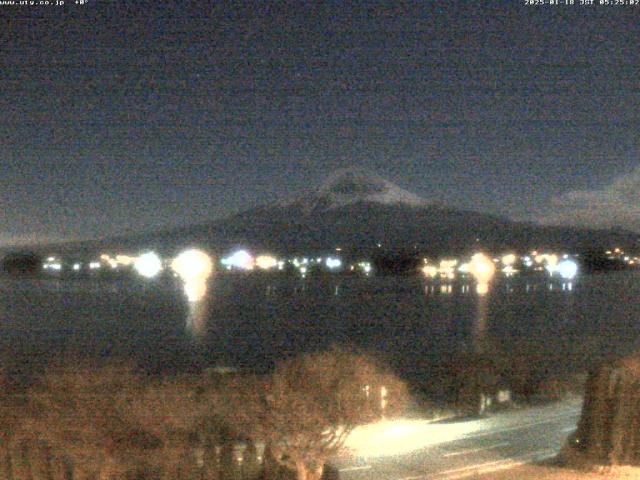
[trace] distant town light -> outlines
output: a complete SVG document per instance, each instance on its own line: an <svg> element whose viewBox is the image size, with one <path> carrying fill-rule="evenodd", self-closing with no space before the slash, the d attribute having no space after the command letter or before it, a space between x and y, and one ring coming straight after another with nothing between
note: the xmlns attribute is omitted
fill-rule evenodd
<svg viewBox="0 0 640 480"><path fill-rule="evenodd" d="M160 258L156 253L152 252L148 252L141 255L135 259L133 266L137 273L142 276L146 278L152 278L158 275L162 270L162 262Z"/></svg>
<svg viewBox="0 0 640 480"><path fill-rule="evenodd" d="M80 263L74 263L72 268L73 268L74 271L79 271L81 267Z"/></svg>
<svg viewBox="0 0 640 480"><path fill-rule="evenodd" d="M221 264L244 270L249 270L253 269L255 262L253 257L250 253L245 250L238 250L228 257L222 259Z"/></svg>
<svg viewBox="0 0 640 480"><path fill-rule="evenodd" d="M126 255L116 255L115 259L117 263L124 266L128 266L133 265L136 259L136 258Z"/></svg>
<svg viewBox="0 0 640 480"><path fill-rule="evenodd" d="M518 272L512 265L506 265L502 270L503 273L508 277L513 275Z"/></svg>
<svg viewBox="0 0 640 480"><path fill-rule="evenodd" d="M545 268L550 274L554 273L558 264L558 255L554 254L540 254L535 257L536 263L541 264L545 263Z"/></svg>
<svg viewBox="0 0 640 480"><path fill-rule="evenodd" d="M268 270L273 268L277 266L278 262L276 258L270 255L259 255L255 260L255 265L259 268L264 270Z"/></svg>
<svg viewBox="0 0 640 480"><path fill-rule="evenodd" d="M369 262L363 261L358 263L358 267L366 274L364 275L369 275L369 274L372 270L371 264Z"/></svg>
<svg viewBox="0 0 640 480"><path fill-rule="evenodd" d="M328 257L325 261L326 266L330 269L336 269L341 267L342 266L342 262L340 259L332 257Z"/></svg>
<svg viewBox="0 0 640 480"><path fill-rule="evenodd" d="M455 274L454 269L458 262L456 259L445 259L440 262L440 266L439 270L441 277L451 280L455 279Z"/></svg>
<svg viewBox="0 0 640 480"><path fill-rule="evenodd" d="M441 260L440 264L440 268L443 269L450 269L456 266L458 262L458 260L454 259L448 259L444 260Z"/></svg>
<svg viewBox="0 0 640 480"><path fill-rule="evenodd" d="M570 280L576 276L578 269L576 262L569 260L564 260L557 265L556 269L557 271L563 279Z"/></svg>
<svg viewBox="0 0 640 480"><path fill-rule="evenodd" d="M422 271L426 277L431 278L435 278L438 273L438 269L435 266L431 265L425 265L422 269Z"/></svg>
<svg viewBox="0 0 640 480"><path fill-rule="evenodd" d="M208 278L213 270L213 266L210 256L203 251L192 249L183 252L173 260L171 266L174 271L183 279L204 278Z"/></svg>
<svg viewBox="0 0 640 480"><path fill-rule="evenodd" d="M544 254L543 259L546 263L545 269L549 272L552 276L554 272L556 272L558 264L558 256L555 254Z"/></svg>
<svg viewBox="0 0 640 480"><path fill-rule="evenodd" d="M51 270L58 271L62 270L62 266L60 263L56 262L51 262L53 263L45 263L42 267L46 270Z"/></svg>
<svg viewBox="0 0 640 480"><path fill-rule="evenodd" d="M501 260L502 260L502 262L505 266L509 266L514 264L516 260L516 255L512 253L503 256Z"/></svg>
<svg viewBox="0 0 640 480"><path fill-rule="evenodd" d="M213 270L213 263L209 255L202 251L193 249L183 252L173 260L171 266L175 273L179 275L184 282L184 286L185 292L189 301L194 302L201 300L207 292L207 281Z"/></svg>
<svg viewBox="0 0 640 480"><path fill-rule="evenodd" d="M495 263L488 257L480 252L472 256L469 266L469 271L476 279L478 283L477 290L478 294L483 295L488 292L488 285L495 273Z"/></svg>

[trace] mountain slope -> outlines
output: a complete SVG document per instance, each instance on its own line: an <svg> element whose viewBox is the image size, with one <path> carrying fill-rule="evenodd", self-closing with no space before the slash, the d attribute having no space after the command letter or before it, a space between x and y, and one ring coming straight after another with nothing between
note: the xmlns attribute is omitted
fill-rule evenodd
<svg viewBox="0 0 640 480"><path fill-rule="evenodd" d="M436 202L426 200L391 183L376 175L357 169L347 169L334 173L321 185L290 202L265 205L210 223L137 236L83 244L82 250L105 248L134 250L149 249L170 252L189 246L199 246L222 254L233 248L240 247L283 254L295 254L331 251L338 247L345 251L367 254L383 251L390 252L418 250L436 255L483 249L496 252L512 249L520 250L549 248L576 251L597 250L620 246L628 249L640 247L640 235L622 230L597 230L516 222L496 216L478 212L451 208Z"/></svg>
<svg viewBox="0 0 640 480"><path fill-rule="evenodd" d="M211 244L223 249L241 245L284 253L324 251L339 247L347 251L376 252L381 248L386 251L419 250L440 253L475 250L481 247L495 252L507 249L558 248L581 251L618 245L627 247L639 245L640 235L624 231L548 226L513 221L489 214L452 208L419 197L376 175L360 169L344 169L330 175L324 183L293 201L284 204L266 205L208 225L202 233Z"/></svg>

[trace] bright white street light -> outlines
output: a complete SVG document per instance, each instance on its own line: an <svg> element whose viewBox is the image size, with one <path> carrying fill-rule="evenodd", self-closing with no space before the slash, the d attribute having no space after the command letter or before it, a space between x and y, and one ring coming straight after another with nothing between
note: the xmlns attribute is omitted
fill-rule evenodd
<svg viewBox="0 0 640 480"><path fill-rule="evenodd" d="M564 260L557 265L556 270L560 275L563 279L570 280L576 276L578 269L576 262L569 260Z"/></svg>
<svg viewBox="0 0 640 480"><path fill-rule="evenodd" d="M488 291L488 286L495 273L495 265L493 261L485 255L481 253L473 255L469 264L469 272L475 277L478 284L476 288L479 295L485 295Z"/></svg>
<svg viewBox="0 0 640 480"><path fill-rule="evenodd" d="M228 257L224 258L221 262L223 265L233 267L244 270L249 270L253 269L255 262L254 257L250 253L245 250L238 250Z"/></svg>
<svg viewBox="0 0 640 480"><path fill-rule="evenodd" d="M173 261L171 265L172 269L184 280L198 278L208 278L212 272L213 266L211 259L208 254L199 250L192 249L183 252L177 257Z"/></svg>
<svg viewBox="0 0 640 480"><path fill-rule="evenodd" d="M327 267L331 269L335 269L341 267L342 263L341 259L330 257L328 257L325 262Z"/></svg>
<svg viewBox="0 0 640 480"><path fill-rule="evenodd" d="M493 277L495 273L495 264L485 255L481 253L473 255L469 264L469 271L476 279L480 283L488 283Z"/></svg>
<svg viewBox="0 0 640 480"><path fill-rule="evenodd" d="M209 255L202 251L193 249L185 251L173 260L171 266L175 273L179 275L183 281L186 294L190 302L195 302L200 300L205 296L207 289L207 281L213 270L213 263Z"/></svg>
<svg viewBox="0 0 640 480"><path fill-rule="evenodd" d="M156 253L152 252L148 252L141 255L135 259L133 265L138 274L146 278L152 278L158 275L162 269L162 262L160 258Z"/></svg>

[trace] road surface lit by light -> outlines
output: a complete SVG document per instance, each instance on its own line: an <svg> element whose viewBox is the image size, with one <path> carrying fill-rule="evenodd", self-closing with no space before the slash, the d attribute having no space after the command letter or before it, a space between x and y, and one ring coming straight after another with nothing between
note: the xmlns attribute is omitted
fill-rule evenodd
<svg viewBox="0 0 640 480"><path fill-rule="evenodd" d="M527 463L535 462L555 456L576 426L581 410L581 399L575 398L554 404L511 410L472 420L434 422L427 420L405 419L394 421L385 421L361 427L355 430L347 440L348 451L333 460L345 480L426 480L430 479L453 480L476 477L485 473L509 469Z"/></svg>
<svg viewBox="0 0 640 480"><path fill-rule="evenodd" d="M397 419L399 420L383 421L359 427L352 432L345 445L351 455L363 457L372 457L389 456L405 454L433 445L457 439L463 436L477 431L483 428L483 422L473 421L448 424L436 423L430 423L423 420Z"/></svg>

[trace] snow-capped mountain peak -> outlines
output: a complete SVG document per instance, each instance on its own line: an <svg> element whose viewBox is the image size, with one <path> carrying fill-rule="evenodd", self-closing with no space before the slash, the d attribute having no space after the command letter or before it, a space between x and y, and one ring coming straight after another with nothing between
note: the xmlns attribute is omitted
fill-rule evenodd
<svg viewBox="0 0 640 480"><path fill-rule="evenodd" d="M326 209L336 208L356 203L376 203L392 205L424 206L430 203L420 197L390 182L375 174L359 168L348 168L339 170L331 174L313 194L301 200L309 209L321 208Z"/></svg>

